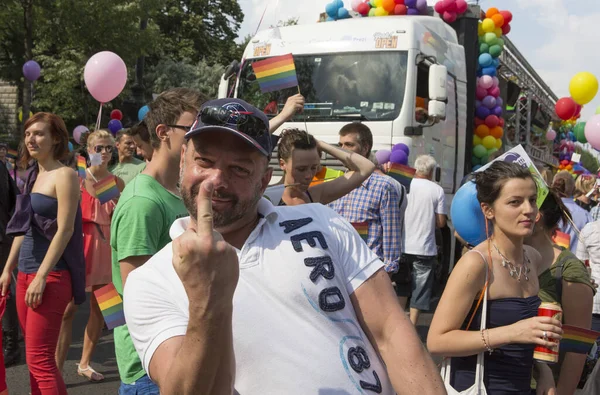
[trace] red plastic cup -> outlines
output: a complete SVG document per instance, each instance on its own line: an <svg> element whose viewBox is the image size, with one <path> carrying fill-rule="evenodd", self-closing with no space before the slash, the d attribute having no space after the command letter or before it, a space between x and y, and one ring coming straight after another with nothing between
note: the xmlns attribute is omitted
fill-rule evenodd
<svg viewBox="0 0 600 395"><path fill-rule="evenodd" d="M548 363L557 363L559 358L559 340L551 338L548 340L556 343L555 347L549 348L541 346L536 346L534 350L534 359ZM538 310L538 317L552 317L562 322L562 309L560 305L556 303L542 303Z"/></svg>

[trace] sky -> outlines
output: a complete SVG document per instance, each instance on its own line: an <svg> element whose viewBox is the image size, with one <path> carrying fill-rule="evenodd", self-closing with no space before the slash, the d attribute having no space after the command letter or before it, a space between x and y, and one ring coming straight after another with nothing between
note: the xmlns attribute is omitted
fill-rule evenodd
<svg viewBox="0 0 600 395"><path fill-rule="evenodd" d="M600 0L484 0L479 2L483 10L493 7L514 13L509 37L522 54L558 97L569 96L569 81L577 72L588 71L600 79ZM264 12L264 16L260 29L265 29L281 20L286 20L292 17L299 17L299 24L308 24L317 22L320 13L324 11L328 0L239 0L245 16L240 32L240 37L255 33ZM600 105L600 92L593 101L583 107L581 120L588 120ZM346 8L350 8L350 0L344 0ZM430 5L436 4L437 0L427 0ZM472 4L477 1L467 1Z"/></svg>

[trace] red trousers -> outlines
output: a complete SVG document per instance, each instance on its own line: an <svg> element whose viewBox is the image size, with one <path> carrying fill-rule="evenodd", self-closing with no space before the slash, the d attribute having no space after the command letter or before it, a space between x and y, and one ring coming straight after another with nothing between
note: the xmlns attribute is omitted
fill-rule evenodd
<svg viewBox="0 0 600 395"><path fill-rule="evenodd" d="M36 273L30 274L18 273L16 296L16 303L19 320L25 338L26 352L26 360L30 373L31 395L67 395L66 387L61 374L58 369L55 360L55 354L64 311L72 297L71 278L68 270L50 272L47 278L41 305L34 309L28 307L25 303L25 296L28 287L35 277Z"/></svg>

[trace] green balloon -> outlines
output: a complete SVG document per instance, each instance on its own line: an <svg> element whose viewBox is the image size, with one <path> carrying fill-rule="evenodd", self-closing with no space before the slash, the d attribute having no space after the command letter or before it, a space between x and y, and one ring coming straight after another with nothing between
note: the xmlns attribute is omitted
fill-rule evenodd
<svg viewBox="0 0 600 395"><path fill-rule="evenodd" d="M502 48L498 45L491 45L489 49L489 53L492 57L496 58L500 56L502 52Z"/></svg>
<svg viewBox="0 0 600 395"><path fill-rule="evenodd" d="M596 110L595 114L600 114L600 106L598 106Z"/></svg>
<svg viewBox="0 0 600 395"><path fill-rule="evenodd" d="M472 156L472 166L476 166L481 164L480 159L475 156Z"/></svg>
<svg viewBox="0 0 600 395"><path fill-rule="evenodd" d="M483 145L479 144L480 145L476 145L473 149L473 152L474 156L480 159L486 155L487 154L487 150L486 149Z"/></svg>
<svg viewBox="0 0 600 395"><path fill-rule="evenodd" d="M486 151L486 154L482 156L480 160L482 165L483 165L487 164L489 160L489 157Z"/></svg>
<svg viewBox="0 0 600 395"><path fill-rule="evenodd" d="M574 133L577 140L579 142L583 144L587 143L587 140L585 136L585 128L586 122L581 122L577 123L574 129Z"/></svg>
<svg viewBox="0 0 600 395"><path fill-rule="evenodd" d="M499 45L502 49L504 47L505 43L503 39L501 38L497 38L497 44L495 45Z"/></svg>
<svg viewBox="0 0 600 395"><path fill-rule="evenodd" d="M494 147L495 148L492 148L487 151L487 155L490 156L494 153L498 151L498 149Z"/></svg>
<svg viewBox="0 0 600 395"><path fill-rule="evenodd" d="M480 54L487 53L489 52L489 45L485 43L481 43L480 46ZM600 107L599 108L600 110Z"/></svg>
<svg viewBox="0 0 600 395"><path fill-rule="evenodd" d="M496 44L498 39L495 33L487 33L483 36L484 38L484 42L490 46L494 45Z"/></svg>

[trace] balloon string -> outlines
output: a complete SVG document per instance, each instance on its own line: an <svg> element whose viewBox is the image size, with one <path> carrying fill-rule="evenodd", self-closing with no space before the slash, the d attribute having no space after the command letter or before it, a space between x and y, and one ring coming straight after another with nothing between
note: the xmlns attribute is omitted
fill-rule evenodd
<svg viewBox="0 0 600 395"><path fill-rule="evenodd" d="M100 129L101 122L101 118L102 114L103 103L100 103L100 105L97 119L95 127L95 131Z"/></svg>

